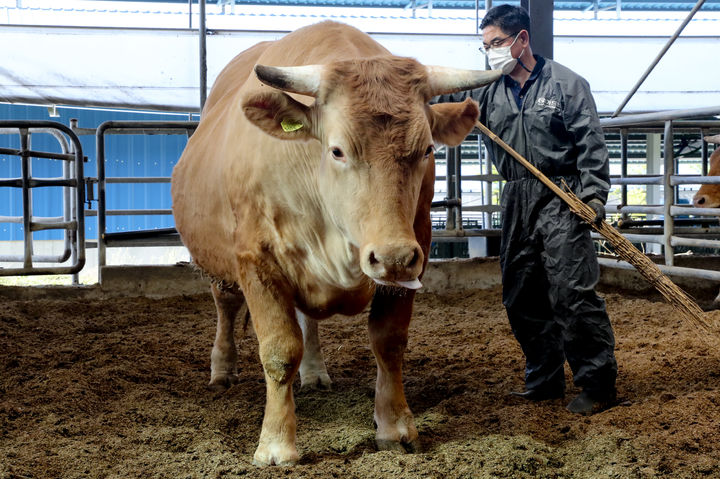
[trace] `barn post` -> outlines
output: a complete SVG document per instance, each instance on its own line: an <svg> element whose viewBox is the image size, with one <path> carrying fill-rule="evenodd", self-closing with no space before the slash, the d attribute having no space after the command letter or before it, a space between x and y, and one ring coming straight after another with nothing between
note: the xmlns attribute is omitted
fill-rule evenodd
<svg viewBox="0 0 720 479"><path fill-rule="evenodd" d="M530 41L533 52L549 59L553 59L553 20L554 4L553 0L521 0L521 6L529 12L530 21L531 37Z"/></svg>
<svg viewBox="0 0 720 479"><path fill-rule="evenodd" d="M457 160L456 156L457 148L453 147L446 147L446 182L447 200L454 200L458 198L455 196L456 190L455 163ZM459 227L456 222L456 217L455 210L458 206L452 206L448 205L446 212L446 230L455 230Z"/></svg>
<svg viewBox="0 0 720 479"><path fill-rule="evenodd" d="M672 176L676 174L676 169L673 151L673 124L672 120L666 120L664 131L664 146L663 150L664 162L663 186L664 200L663 204L664 212L663 243L665 264L668 266L674 266L674 251L672 243L672 236L674 228L674 219L672 215L672 209L675 198L675 189L671 182Z"/></svg>
<svg viewBox="0 0 720 479"><path fill-rule="evenodd" d="M207 60L206 37L206 15L205 10L206 0L199 0L199 41L200 83L199 87L200 91L200 112L201 114L206 100L207 92Z"/></svg>

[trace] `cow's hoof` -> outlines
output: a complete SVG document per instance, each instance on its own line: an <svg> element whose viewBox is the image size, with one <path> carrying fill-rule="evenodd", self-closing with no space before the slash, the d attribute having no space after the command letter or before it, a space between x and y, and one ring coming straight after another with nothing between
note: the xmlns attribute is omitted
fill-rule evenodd
<svg viewBox="0 0 720 479"><path fill-rule="evenodd" d="M225 391L234 385L238 383L239 379L237 374L220 374L219 375L213 376L208 386L209 389L216 392L221 392Z"/></svg>
<svg viewBox="0 0 720 479"><path fill-rule="evenodd" d="M298 462L296 461L283 461L279 463L275 464L274 462L272 463L267 463L259 461L255 459L253 459L252 463L254 466L261 467L275 466L284 467L293 466Z"/></svg>
<svg viewBox="0 0 720 479"><path fill-rule="evenodd" d="M420 444L418 439L407 443L396 441L377 439L376 442L377 449L380 451L390 451L402 453L416 453L420 452Z"/></svg>
<svg viewBox="0 0 720 479"><path fill-rule="evenodd" d="M317 374L308 375L304 376L301 376L301 390L313 390L328 391L332 389L332 381L327 373L321 373Z"/></svg>
<svg viewBox="0 0 720 479"><path fill-rule="evenodd" d="M277 450L275 454L272 454L258 450L253 457L253 465L258 467L277 466L293 466L298 462L299 458L298 454L294 450L288 454L281 454Z"/></svg>

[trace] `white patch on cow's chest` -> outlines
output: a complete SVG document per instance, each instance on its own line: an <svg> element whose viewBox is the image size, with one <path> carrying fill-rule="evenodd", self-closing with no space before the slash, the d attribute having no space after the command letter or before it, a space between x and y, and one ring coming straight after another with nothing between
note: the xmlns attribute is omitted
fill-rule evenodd
<svg viewBox="0 0 720 479"><path fill-rule="evenodd" d="M366 278L360 267L358 249L352 245L335 229L331 227L326 229L323 243L318 250L311 251L307 259L309 268L320 280L345 289L357 288Z"/></svg>
<svg viewBox="0 0 720 479"><path fill-rule="evenodd" d="M303 226L295 239L294 247L303 251L301 270L295 273L304 277L295 278L299 283L311 281L318 286L326 285L342 289L353 289L359 287L367 279L360 267L358 249L349 242L335 226L325 223L322 227L316 223L314 229L312 223Z"/></svg>

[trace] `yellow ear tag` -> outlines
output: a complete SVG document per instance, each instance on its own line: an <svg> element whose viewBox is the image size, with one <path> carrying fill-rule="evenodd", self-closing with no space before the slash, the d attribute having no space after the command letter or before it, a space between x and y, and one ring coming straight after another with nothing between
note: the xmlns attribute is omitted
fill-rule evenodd
<svg viewBox="0 0 720 479"><path fill-rule="evenodd" d="M303 127L303 123L292 119L282 119L281 124L283 131L287 132L291 132L296 131L302 128Z"/></svg>

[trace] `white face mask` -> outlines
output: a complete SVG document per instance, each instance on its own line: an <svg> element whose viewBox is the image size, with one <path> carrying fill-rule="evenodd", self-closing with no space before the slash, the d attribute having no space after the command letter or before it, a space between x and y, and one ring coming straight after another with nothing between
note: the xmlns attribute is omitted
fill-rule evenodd
<svg viewBox="0 0 720 479"><path fill-rule="evenodd" d="M487 58L491 69L496 70L502 70L503 75L509 75L514 69L518 61L516 58L512 57L511 48L518 39L520 32L519 32L510 46L490 48L486 53ZM520 55L521 57L524 50Z"/></svg>

